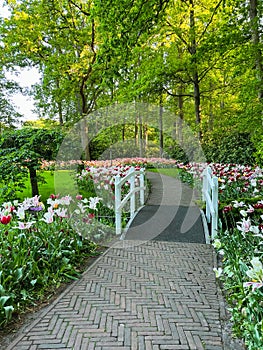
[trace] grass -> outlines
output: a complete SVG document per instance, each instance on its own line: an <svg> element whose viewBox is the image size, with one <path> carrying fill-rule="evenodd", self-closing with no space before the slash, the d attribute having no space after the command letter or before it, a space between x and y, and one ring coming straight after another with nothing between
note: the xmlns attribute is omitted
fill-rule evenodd
<svg viewBox="0 0 263 350"><path fill-rule="evenodd" d="M55 172L49 171L45 171L40 174L43 178L45 182L39 182L39 192L41 196L41 201L45 203L52 193L56 194L65 195L69 194L70 195L74 195L78 194L77 188L74 179L73 172L66 170L60 170ZM18 199L22 200L27 197L31 197L32 195L30 182L29 177L24 185L26 186L22 191L17 193Z"/></svg>
<svg viewBox="0 0 263 350"><path fill-rule="evenodd" d="M176 178L178 179L180 174L179 170L176 168L160 168L156 169L156 168L154 169L149 169L149 171L157 173L161 173L161 174Z"/></svg>
<svg viewBox="0 0 263 350"><path fill-rule="evenodd" d="M177 179L186 184L192 188L195 188L199 194L200 196L201 192L201 187L202 185L200 180L194 179L193 175L190 173L186 171L179 168L160 168L156 169L149 169L149 171L151 171L172 177ZM198 200L196 204L200 207L203 207L204 203L200 200Z"/></svg>

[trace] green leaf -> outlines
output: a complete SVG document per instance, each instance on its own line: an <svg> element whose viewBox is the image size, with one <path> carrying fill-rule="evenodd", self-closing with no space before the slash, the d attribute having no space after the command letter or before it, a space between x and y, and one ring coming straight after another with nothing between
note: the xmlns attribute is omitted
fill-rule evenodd
<svg viewBox="0 0 263 350"><path fill-rule="evenodd" d="M31 280L30 283L33 287L37 282L37 279L33 279L35 280Z"/></svg>
<svg viewBox="0 0 263 350"><path fill-rule="evenodd" d="M14 273L14 277L16 282L18 282L23 276L23 269L22 267L17 269L16 269Z"/></svg>
<svg viewBox="0 0 263 350"><path fill-rule="evenodd" d="M0 297L0 306L2 306L2 308L5 304L10 298L10 296L4 296Z"/></svg>
<svg viewBox="0 0 263 350"><path fill-rule="evenodd" d="M14 307L10 305L11 306L8 306L4 307L5 315L8 322L12 317L13 311L14 311Z"/></svg>
<svg viewBox="0 0 263 350"><path fill-rule="evenodd" d="M20 291L22 292L20 292L22 296L23 301L24 300L27 300L29 296L29 293L24 289L22 290Z"/></svg>
<svg viewBox="0 0 263 350"><path fill-rule="evenodd" d="M3 286L0 284L0 296L4 295L5 294L5 290Z"/></svg>

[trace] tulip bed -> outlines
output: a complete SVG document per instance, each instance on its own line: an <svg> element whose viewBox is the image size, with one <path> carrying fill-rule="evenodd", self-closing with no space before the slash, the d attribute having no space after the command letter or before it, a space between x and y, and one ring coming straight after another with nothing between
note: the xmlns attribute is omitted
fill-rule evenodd
<svg viewBox="0 0 263 350"><path fill-rule="evenodd" d="M243 167L234 165L222 167L217 172L220 183L220 208L221 228L213 244L217 250L221 266L215 271L218 277L222 282L229 305L232 316L233 324L233 329L238 336L244 339L247 349L252 350L257 350L263 348L263 233L263 171L259 168Z"/></svg>
<svg viewBox="0 0 263 350"><path fill-rule="evenodd" d="M3 203L0 210L0 326L11 320L13 315L23 311L27 307L46 297L47 292L58 287L64 281L75 279L79 276L78 269L85 259L92 255L96 255L98 246L95 242L112 233L111 227L106 227L96 220L100 199L96 197L86 199L79 196L75 199L69 196L62 197L51 195L45 207L38 196L31 198L27 198L22 202L15 201Z"/></svg>

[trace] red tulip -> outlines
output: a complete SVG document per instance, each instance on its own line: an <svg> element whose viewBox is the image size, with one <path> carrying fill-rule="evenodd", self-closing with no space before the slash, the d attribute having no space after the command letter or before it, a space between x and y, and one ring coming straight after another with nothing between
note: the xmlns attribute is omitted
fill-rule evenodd
<svg viewBox="0 0 263 350"><path fill-rule="evenodd" d="M9 223L11 220L11 215L5 215L7 216L3 215L0 219L0 222L5 225Z"/></svg>

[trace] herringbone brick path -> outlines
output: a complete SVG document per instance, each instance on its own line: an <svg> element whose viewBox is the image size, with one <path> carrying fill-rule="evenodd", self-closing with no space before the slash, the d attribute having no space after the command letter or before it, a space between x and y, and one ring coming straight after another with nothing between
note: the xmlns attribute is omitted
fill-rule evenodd
<svg viewBox="0 0 263 350"><path fill-rule="evenodd" d="M7 349L11 350L62 349L87 350L122 350L193 349L218 350L223 350L220 316L219 298L213 271L214 258L211 246L202 244L166 242L160 242L120 241L115 244L84 273L82 278L74 283L65 291L61 297L41 313L40 317L21 334Z"/></svg>

